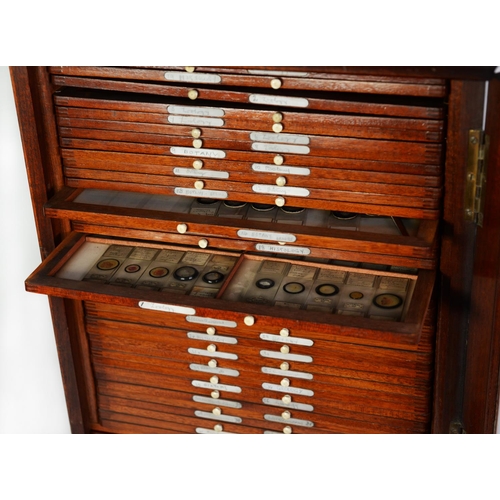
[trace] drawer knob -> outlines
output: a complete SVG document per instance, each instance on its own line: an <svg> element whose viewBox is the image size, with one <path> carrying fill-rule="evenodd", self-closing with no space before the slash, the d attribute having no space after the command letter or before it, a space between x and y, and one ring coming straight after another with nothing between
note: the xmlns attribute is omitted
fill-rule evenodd
<svg viewBox="0 0 500 500"><path fill-rule="evenodd" d="M198 245L200 248L204 249L208 247L208 240L204 239L200 239L202 240L199 240Z"/></svg>
<svg viewBox="0 0 500 500"><path fill-rule="evenodd" d="M209 326L206 330L207 334L210 335L214 335L216 332L216 328L212 326Z"/></svg>
<svg viewBox="0 0 500 500"><path fill-rule="evenodd" d="M287 181L285 177L283 176L279 176L276 180L276 184L281 187L286 185Z"/></svg>
<svg viewBox="0 0 500 500"><path fill-rule="evenodd" d="M212 344L211 344L207 346L207 351L212 352L216 352L217 348L216 345Z"/></svg>
<svg viewBox="0 0 500 500"><path fill-rule="evenodd" d="M289 426L287 426L283 428L283 433L286 434L291 434L292 432L292 428Z"/></svg>
<svg viewBox="0 0 500 500"><path fill-rule="evenodd" d="M193 147L197 149L201 148L203 144L203 142L202 140L197 138L198 139L194 139L192 145L193 143Z"/></svg>
<svg viewBox="0 0 500 500"><path fill-rule="evenodd" d="M201 129L197 128L196 128L191 131L191 136L196 139L200 137L202 132Z"/></svg>
<svg viewBox="0 0 500 500"><path fill-rule="evenodd" d="M282 81L280 79L276 78L271 80L271 86L272 88L277 90L278 89L282 86Z"/></svg>
<svg viewBox="0 0 500 500"><path fill-rule="evenodd" d="M279 207L283 207L285 204L285 200L284 198L280 196L275 199L275 204Z"/></svg>
<svg viewBox="0 0 500 500"><path fill-rule="evenodd" d="M272 130L276 133L278 133L282 132L283 128L284 128L282 124L280 123L275 123L274 125L273 123Z"/></svg>
<svg viewBox="0 0 500 500"><path fill-rule="evenodd" d="M177 231L181 234L185 234L187 232L188 228L187 224L183 223L181 223L177 225Z"/></svg>
<svg viewBox="0 0 500 500"><path fill-rule="evenodd" d="M219 379L217 375L216 377L215 375L210 378L210 383L214 384L218 384L219 383Z"/></svg>
<svg viewBox="0 0 500 500"><path fill-rule="evenodd" d="M289 395L284 395L282 398L282 402L286 404L290 404L292 401L292 397Z"/></svg>
<svg viewBox="0 0 500 500"><path fill-rule="evenodd" d="M195 67L190 66L186 66L185 69L185 71L191 73L195 71Z"/></svg>
<svg viewBox="0 0 500 500"><path fill-rule="evenodd" d="M273 160L275 165L282 165L284 162L284 157L281 155L276 155Z"/></svg>
<svg viewBox="0 0 500 500"><path fill-rule="evenodd" d="M202 190L204 188L205 184L203 181L199 180L197 180L196 182L195 180L194 187L198 190Z"/></svg>
<svg viewBox="0 0 500 500"><path fill-rule="evenodd" d="M284 411L281 415L283 419L289 419L291 418L291 414L290 411L286 410L287 411Z"/></svg>
<svg viewBox="0 0 500 500"><path fill-rule="evenodd" d="M217 390L215 390L211 392L211 397L214 399L218 399L220 396L220 392Z"/></svg>
<svg viewBox="0 0 500 500"><path fill-rule="evenodd" d="M290 351L290 347L287 345L283 345L282 347L281 345L280 352L284 354L288 354Z"/></svg>
<svg viewBox="0 0 500 500"><path fill-rule="evenodd" d="M222 413L222 411L220 407L215 407L214 409L213 407L212 413L217 416L220 416Z"/></svg>
<svg viewBox="0 0 500 500"><path fill-rule="evenodd" d="M215 359L211 359L208 363L208 366L212 368L213 368L217 367L217 361Z"/></svg>
<svg viewBox="0 0 500 500"><path fill-rule="evenodd" d="M214 430L217 432L222 432L223 430L223 426L221 424L217 424L214 426Z"/></svg>
<svg viewBox="0 0 500 500"><path fill-rule="evenodd" d="M198 98L199 94L198 90L192 89L188 91L188 95L189 99L194 100Z"/></svg>
<svg viewBox="0 0 500 500"><path fill-rule="evenodd" d="M279 112L277 112L273 114L272 118L273 122L278 123L280 123L283 119L283 114Z"/></svg>
<svg viewBox="0 0 500 500"><path fill-rule="evenodd" d="M285 378L281 380L280 385L283 387L289 387L290 385L290 380L287 378Z"/></svg>
<svg viewBox="0 0 500 500"><path fill-rule="evenodd" d="M203 161L201 160L195 160L193 163L193 168L197 169L198 170L202 168L203 166Z"/></svg>
<svg viewBox="0 0 500 500"><path fill-rule="evenodd" d="M287 328L282 328L279 333L280 333L280 336L284 337L288 337L290 333L289 329Z"/></svg>
<svg viewBox="0 0 500 500"><path fill-rule="evenodd" d="M250 326L254 325L255 321L255 318L252 316L246 316L244 319L244 324L248 326Z"/></svg>
<svg viewBox="0 0 500 500"><path fill-rule="evenodd" d="M285 371L289 370L289 366L290 367L288 362L282 362L280 365L280 369L284 371Z"/></svg>

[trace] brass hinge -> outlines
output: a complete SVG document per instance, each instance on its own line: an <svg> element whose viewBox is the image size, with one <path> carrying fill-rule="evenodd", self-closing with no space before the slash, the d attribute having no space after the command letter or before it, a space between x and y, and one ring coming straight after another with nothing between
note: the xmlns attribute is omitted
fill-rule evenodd
<svg viewBox="0 0 500 500"><path fill-rule="evenodd" d="M489 144L489 137L481 130L469 130L466 188L465 197L465 220L475 222L478 226L482 227L483 223L484 203L486 183L486 172L487 156Z"/></svg>

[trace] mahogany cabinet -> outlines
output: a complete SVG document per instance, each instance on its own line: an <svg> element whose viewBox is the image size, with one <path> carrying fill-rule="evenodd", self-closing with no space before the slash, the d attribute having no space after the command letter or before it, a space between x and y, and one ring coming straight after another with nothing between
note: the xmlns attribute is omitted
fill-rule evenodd
<svg viewBox="0 0 500 500"><path fill-rule="evenodd" d="M25 281L27 290L49 296L72 432L84 433L367 433L494 432L496 422L500 347L496 316L500 236L497 229L497 198L499 83L492 68L162 67L12 67L11 72L43 264Z"/></svg>

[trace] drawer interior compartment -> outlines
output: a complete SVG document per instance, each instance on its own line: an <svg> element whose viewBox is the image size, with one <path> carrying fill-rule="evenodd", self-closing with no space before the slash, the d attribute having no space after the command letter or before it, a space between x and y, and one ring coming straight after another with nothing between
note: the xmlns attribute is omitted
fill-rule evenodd
<svg viewBox="0 0 500 500"><path fill-rule="evenodd" d="M274 205L212 199L90 189L80 190L65 189L44 206L46 215L57 218L67 217L75 222L80 231L104 233L110 227L152 232L148 239L175 243L182 234L186 243L195 244L202 241L208 246L240 251L251 251L374 263L428 269L435 268L437 221L370 216L361 214L293 207L278 207Z"/></svg>
<svg viewBox="0 0 500 500"><path fill-rule="evenodd" d="M173 311L183 316L211 316L237 323L244 321L247 316L264 324L279 318L287 325L301 325L307 331L318 329L355 342L414 344L418 342L433 287L435 272L415 269L414 274L320 263L299 259L266 258L261 256L217 251L205 251L195 248L115 239L72 233L26 281L26 290L67 298L98 301L150 309ZM268 301L252 299L254 288L267 297Z"/></svg>

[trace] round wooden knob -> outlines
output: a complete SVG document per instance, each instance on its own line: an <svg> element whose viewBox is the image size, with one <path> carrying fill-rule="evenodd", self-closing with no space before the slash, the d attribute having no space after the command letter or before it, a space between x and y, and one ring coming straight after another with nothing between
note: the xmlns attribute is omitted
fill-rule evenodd
<svg viewBox="0 0 500 500"><path fill-rule="evenodd" d="M197 180L196 182L195 180L194 186L196 189L201 190L204 188L205 184L203 181L199 180Z"/></svg>
<svg viewBox="0 0 500 500"><path fill-rule="evenodd" d="M215 407L214 409L213 407L212 413L217 416L220 416L222 413L222 411L220 407Z"/></svg>
<svg viewBox="0 0 500 500"><path fill-rule="evenodd" d="M194 139L192 144L194 148L198 149L202 147L203 143L201 139Z"/></svg>
<svg viewBox="0 0 500 500"><path fill-rule="evenodd" d="M283 119L283 114L279 112L277 112L273 114L272 118L273 122L278 123L280 123Z"/></svg>
<svg viewBox="0 0 500 500"><path fill-rule="evenodd" d="M280 352L284 354L288 354L290 351L290 347L288 345L284 345L280 348Z"/></svg>
<svg viewBox="0 0 500 500"><path fill-rule="evenodd" d="M181 223L177 225L177 231L181 234L185 234L187 232L188 228L187 224L183 223Z"/></svg>
<svg viewBox="0 0 500 500"><path fill-rule="evenodd" d="M288 337L290 332L288 328L282 328L279 333L280 333L280 336L284 337Z"/></svg>
<svg viewBox="0 0 500 500"><path fill-rule="evenodd" d="M198 170L202 168L203 166L203 161L201 160L195 160L193 163L193 168L197 169Z"/></svg>
<svg viewBox="0 0 500 500"><path fill-rule="evenodd" d="M213 368L217 367L217 361L215 359L211 359L208 363L208 366L212 368Z"/></svg>
<svg viewBox="0 0 500 500"><path fill-rule="evenodd" d="M286 410L287 411L284 411L281 415L283 419L289 419L291 418L291 414L290 411Z"/></svg>
<svg viewBox="0 0 500 500"><path fill-rule="evenodd" d="M282 165L284 162L284 157L281 155L276 155L273 160L275 165Z"/></svg>
<svg viewBox="0 0 500 500"><path fill-rule="evenodd" d="M286 185L287 181L285 177L283 176L279 176L276 180L276 185L277 185L281 187Z"/></svg>
<svg viewBox="0 0 500 500"><path fill-rule="evenodd" d="M271 80L271 87L274 89L279 89L282 85L282 83L280 79L276 78Z"/></svg>
<svg viewBox="0 0 500 500"><path fill-rule="evenodd" d="M198 243L198 246L203 249L207 248L209 243L208 240L204 239L200 239Z"/></svg>
<svg viewBox="0 0 500 500"><path fill-rule="evenodd" d="M185 71L191 73L195 71L195 67L190 66L186 66L185 69Z"/></svg>
<svg viewBox="0 0 500 500"><path fill-rule="evenodd" d="M216 332L216 328L212 326L211 326L207 328L206 331L208 335L214 335Z"/></svg>
<svg viewBox="0 0 500 500"><path fill-rule="evenodd" d="M244 324L248 326L250 326L254 325L255 321L255 318L252 316L246 316L244 319Z"/></svg>
<svg viewBox="0 0 500 500"><path fill-rule="evenodd" d="M282 362L280 365L280 369L284 371L285 371L289 370L289 363L287 362Z"/></svg>
<svg viewBox="0 0 500 500"><path fill-rule="evenodd" d="M188 91L188 95L189 99L194 100L198 98L199 94L198 90L192 89Z"/></svg>
<svg viewBox="0 0 500 500"><path fill-rule="evenodd" d="M290 404L292 401L292 397L289 395L284 395L282 398L282 402L286 404Z"/></svg>
<svg viewBox="0 0 500 500"><path fill-rule="evenodd" d="M212 344L211 344L207 346L207 351L212 352L216 352L217 348L216 345Z"/></svg>
<svg viewBox="0 0 500 500"><path fill-rule="evenodd" d="M280 196L275 199L275 204L279 207L281 207L285 205L285 200L284 198Z"/></svg>
<svg viewBox="0 0 500 500"><path fill-rule="evenodd" d="M286 426L285 428L284 426L283 433L286 434L291 434L292 432L292 428L290 426Z"/></svg>
<svg viewBox="0 0 500 500"><path fill-rule="evenodd" d="M284 128L282 124L280 123L275 123L274 125L273 123L272 130L276 133L278 133L282 132L283 128Z"/></svg>
<svg viewBox="0 0 500 500"><path fill-rule="evenodd" d="M218 399L220 396L220 392L217 390L215 390L211 392L211 397L214 399Z"/></svg>
<svg viewBox="0 0 500 500"><path fill-rule="evenodd" d="M216 377L215 375L210 378L210 383L214 384L218 384L219 383L219 379L217 375Z"/></svg>
<svg viewBox="0 0 500 500"><path fill-rule="evenodd" d="M196 139L200 137L202 132L201 129L197 128L193 129L192 128L191 135L192 137Z"/></svg>
<svg viewBox="0 0 500 500"><path fill-rule="evenodd" d="M217 432L222 432L223 430L223 426L221 424L217 424L214 426L214 430Z"/></svg>

